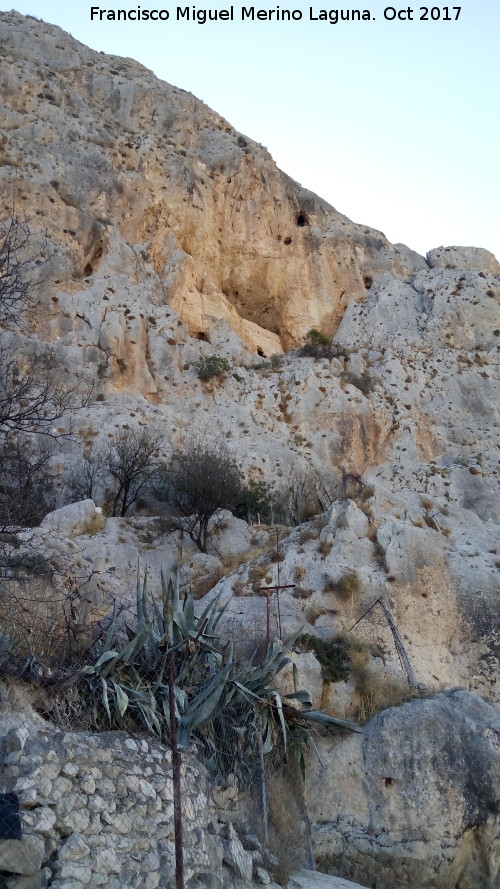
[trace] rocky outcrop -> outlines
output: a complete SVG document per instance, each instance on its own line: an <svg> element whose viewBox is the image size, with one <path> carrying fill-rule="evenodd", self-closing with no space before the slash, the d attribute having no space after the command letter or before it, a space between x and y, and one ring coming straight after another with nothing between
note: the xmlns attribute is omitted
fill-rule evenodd
<svg viewBox="0 0 500 889"><path fill-rule="evenodd" d="M189 94L157 80L151 72L131 60L107 57L88 49L57 28L13 12L2 14L3 164L15 164L17 200L49 235L55 275L52 310L54 335L78 338L86 324L104 340L114 331L126 351L139 342L147 343L151 325L146 319L166 303L180 314L192 335L210 339L214 319L225 319L250 350L268 355L297 344L310 328L319 326L331 334L336 329L349 298L362 299L375 272L386 270L405 276L425 264L425 260L403 246L393 247L380 232L354 223L277 170L266 149L236 132L229 124ZM137 315L133 293L117 292L116 275L121 273L151 301L151 310ZM80 323L71 314L76 295L79 305L93 303L92 312L80 311ZM124 324L123 313L128 307L129 321ZM116 360L128 358L115 352Z"/></svg>
<svg viewBox="0 0 500 889"><path fill-rule="evenodd" d="M498 874L500 842L500 769L499 746L500 725L499 712L474 695L461 691L454 691L431 699L414 701L380 714L364 727L364 733L320 744L320 761L313 758L307 782L307 801L313 828L313 840L319 868L382 889L423 889L429 887L436 889L490 889Z"/></svg>

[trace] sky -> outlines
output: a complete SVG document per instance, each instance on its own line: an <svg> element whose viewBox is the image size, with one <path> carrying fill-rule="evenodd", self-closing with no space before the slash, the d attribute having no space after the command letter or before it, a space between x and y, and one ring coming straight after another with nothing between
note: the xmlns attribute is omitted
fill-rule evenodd
<svg viewBox="0 0 500 889"><path fill-rule="evenodd" d="M197 22L191 11L231 9L227 0L211 0L212 5L190 5L191 21L177 20L177 5L169 0L105 0L99 9L168 10L168 22L91 20L90 10L97 0L17 0L16 10L58 25L94 49L135 59L152 69L158 77L194 94L244 134L266 146L281 169L355 221L379 229L394 243L402 242L423 254L437 245L485 246L500 259L500 52L500 2L496 0L462 0L462 6L386 6L386 0L355 0L342 11L368 10L371 20L321 21L319 10L336 11L323 0L311 6L297 2L255 6L253 10L273 10L273 19L241 20L243 4L233 4L234 21ZM276 11L295 10L296 21L276 21Z"/></svg>

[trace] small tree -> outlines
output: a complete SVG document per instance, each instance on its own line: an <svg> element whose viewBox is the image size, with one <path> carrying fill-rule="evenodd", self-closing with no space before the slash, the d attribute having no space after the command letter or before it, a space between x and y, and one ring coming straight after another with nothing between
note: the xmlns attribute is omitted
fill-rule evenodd
<svg viewBox="0 0 500 889"><path fill-rule="evenodd" d="M240 498L236 506L235 513L239 518L243 518L249 522L258 516L273 521L275 502L275 494L273 485L264 481L257 481L251 480L248 484L243 487L241 493Z"/></svg>
<svg viewBox="0 0 500 889"><path fill-rule="evenodd" d="M206 381L214 377L223 377L231 372L231 365L227 359L217 355L211 355L202 359L195 365L197 369L199 379Z"/></svg>
<svg viewBox="0 0 500 889"><path fill-rule="evenodd" d="M43 237L31 231L29 224L16 214L14 205L7 207L0 197L4 218L0 226L0 530L11 535L22 525L35 525L52 505L48 494L51 483L48 467L52 451L47 445L47 439L55 440L63 434L54 424L65 414L82 406L89 401L91 388L78 382L68 386L56 350L50 346L32 343L22 335L23 324L34 312L38 289L43 282L44 265L47 261ZM22 560L12 558L16 542L6 543L3 538L0 542L0 572L6 568L9 573L22 571Z"/></svg>
<svg viewBox="0 0 500 889"><path fill-rule="evenodd" d="M331 357L331 340L325 335L316 329L312 328L304 337L304 345L299 348L299 355L302 357Z"/></svg>
<svg viewBox="0 0 500 889"><path fill-rule="evenodd" d="M182 517L177 526L188 533L200 551L206 553L210 533L217 527L218 519L222 510L234 510L241 497L243 482L241 470L235 458L230 452L224 441L203 439L195 436L185 445L184 449L175 452L168 472L169 498Z"/></svg>
<svg viewBox="0 0 500 889"><path fill-rule="evenodd" d="M163 442L163 435L158 431L145 428L124 430L114 435L104 459L105 468L115 481L115 488L113 492L112 515L125 516L129 508L137 501L139 494L152 485L157 480L160 468L160 452Z"/></svg>
<svg viewBox="0 0 500 889"><path fill-rule="evenodd" d="M88 454L82 454L80 458L75 461L66 475L66 483L68 488L75 500L95 499L96 495L103 483L106 473L105 461L107 456L102 448L92 448Z"/></svg>

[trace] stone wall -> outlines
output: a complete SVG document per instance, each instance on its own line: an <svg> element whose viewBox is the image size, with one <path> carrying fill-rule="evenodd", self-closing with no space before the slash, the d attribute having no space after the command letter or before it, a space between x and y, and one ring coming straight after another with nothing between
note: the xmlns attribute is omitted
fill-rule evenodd
<svg viewBox="0 0 500 889"><path fill-rule="evenodd" d="M0 839L0 885L10 889L78 889L85 886L107 889L153 889L174 884L175 867L171 752L153 739L135 738L123 732L95 733L62 731L32 714L5 712L0 714L1 794L15 794L19 802L22 839ZM183 757L181 781L183 805L183 840L186 887L203 886L220 889L227 874L251 881L253 870L262 881L270 883L256 837L245 843L252 851L244 850L233 821L242 835L245 831L237 814L237 787L212 788L206 772L192 753Z"/></svg>

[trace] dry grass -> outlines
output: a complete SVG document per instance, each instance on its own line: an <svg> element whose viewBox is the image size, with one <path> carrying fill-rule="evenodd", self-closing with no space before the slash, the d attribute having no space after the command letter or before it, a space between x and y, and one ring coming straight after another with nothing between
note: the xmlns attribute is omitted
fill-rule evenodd
<svg viewBox="0 0 500 889"><path fill-rule="evenodd" d="M393 677L386 677L382 678L374 676L371 685L360 694L361 700L357 717L360 722L366 722L378 713L391 707L398 706L420 696L416 690L411 689L406 680Z"/></svg>
<svg viewBox="0 0 500 889"><path fill-rule="evenodd" d="M308 840L303 793L303 784L293 765L276 767L273 763L272 771L269 767L267 773L269 816L269 841L268 848L279 862L273 869L273 877L280 885L285 886L291 874L305 865L308 855L307 850Z"/></svg>
<svg viewBox="0 0 500 889"><path fill-rule="evenodd" d="M330 577L326 580L325 591L334 593L337 597L343 601L352 600L361 590L361 581L356 571L351 571L344 574L340 579L336 580Z"/></svg>
<svg viewBox="0 0 500 889"><path fill-rule="evenodd" d="M303 580L306 574L306 568L302 565L296 565L294 571L294 581L299 582Z"/></svg>
<svg viewBox="0 0 500 889"><path fill-rule="evenodd" d="M323 559L325 559L330 553L332 549L333 545L333 541L326 539L320 542L319 550Z"/></svg>

